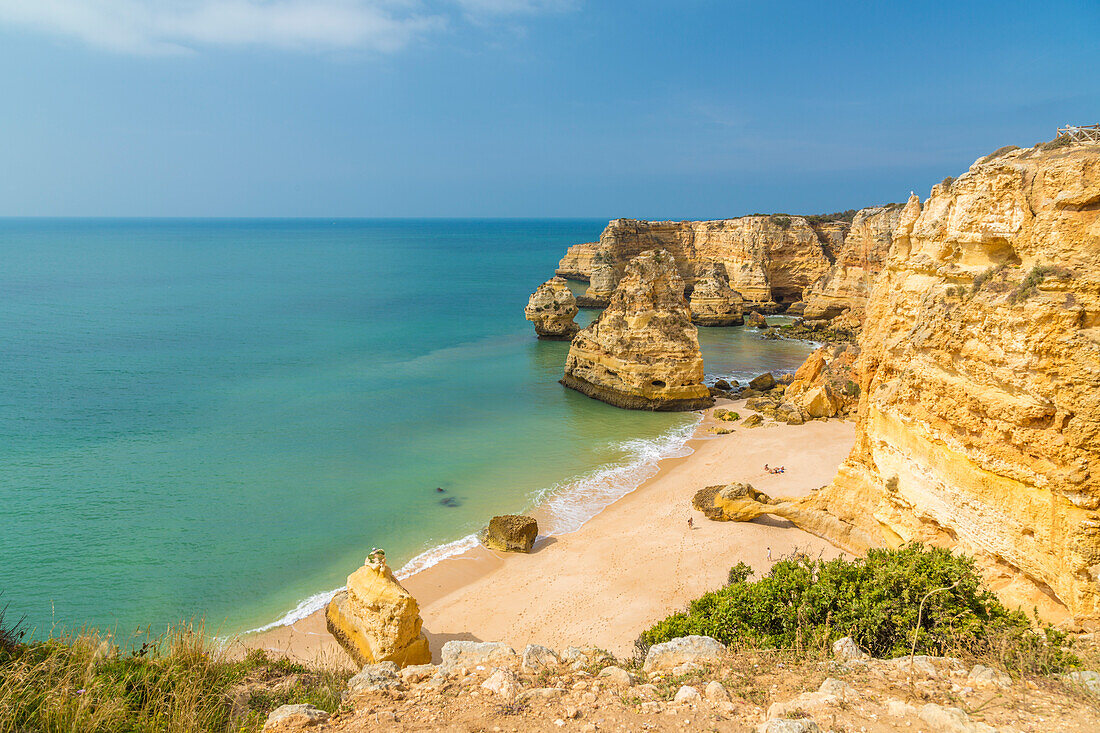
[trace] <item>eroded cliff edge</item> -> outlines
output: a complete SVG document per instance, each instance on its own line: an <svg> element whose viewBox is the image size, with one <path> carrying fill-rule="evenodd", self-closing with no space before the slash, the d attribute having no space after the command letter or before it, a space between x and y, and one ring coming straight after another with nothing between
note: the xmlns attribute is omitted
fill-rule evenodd
<svg viewBox="0 0 1100 733"><path fill-rule="evenodd" d="M827 511L843 524L826 530L829 539L858 553L871 544L896 545L909 540L952 546L975 555L1003 597L1057 616L1056 601L1085 626L1100 626L1100 239L1100 146L1040 147L998 153L977 161L962 177L936 185L922 208L914 196L898 217L893 250L873 288L861 339L861 393L856 445L835 479L803 505Z"/></svg>
<svg viewBox="0 0 1100 733"><path fill-rule="evenodd" d="M858 329L871 286L889 251L901 203L829 215L835 219L774 214L708 221L645 221L629 219L611 220L598 241L572 245L555 270L558 276L592 283L581 306L605 307L628 262L640 252L661 248L672 254L690 295L696 286L714 276L716 267L730 288L745 300L745 309L775 313L805 299L805 318L821 322L843 315Z"/></svg>

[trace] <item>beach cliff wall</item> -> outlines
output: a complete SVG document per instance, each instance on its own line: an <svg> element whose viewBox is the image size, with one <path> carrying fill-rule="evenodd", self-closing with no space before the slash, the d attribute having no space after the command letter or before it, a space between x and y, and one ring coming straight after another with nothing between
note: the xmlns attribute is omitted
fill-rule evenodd
<svg viewBox="0 0 1100 733"><path fill-rule="evenodd" d="M892 251L873 286L861 337L859 418L854 449L831 484L816 492L805 506L823 509L840 521L826 532L839 544L858 552L873 544L892 546L911 540L954 547L974 555L994 587L1007 601L1061 610L1090 628L1100 623L1100 146L1048 146L1002 151L977 161L963 176L936 185L922 207L915 196L898 213Z"/></svg>
<svg viewBox="0 0 1100 733"><path fill-rule="evenodd" d="M856 213L849 227L845 227L842 235L830 242L829 252L833 253L831 266L823 275L806 289L803 297L805 304L803 316L807 320L832 319L850 310L855 321L862 322L873 282L881 270L888 256L893 239L893 233L904 207L900 203L882 207L865 208Z"/></svg>

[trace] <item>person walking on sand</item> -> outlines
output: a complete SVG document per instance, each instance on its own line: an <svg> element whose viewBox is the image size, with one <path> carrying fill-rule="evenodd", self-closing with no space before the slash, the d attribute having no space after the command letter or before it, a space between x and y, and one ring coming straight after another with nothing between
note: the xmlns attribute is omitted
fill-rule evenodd
<svg viewBox="0 0 1100 733"><path fill-rule="evenodd" d="M689 530L693 529L693 517L689 517L687 521L688 526Z"/></svg>
<svg viewBox="0 0 1100 733"><path fill-rule="evenodd" d="M772 552L770 546L766 547L767 553L767 559L768 561L772 561Z"/></svg>

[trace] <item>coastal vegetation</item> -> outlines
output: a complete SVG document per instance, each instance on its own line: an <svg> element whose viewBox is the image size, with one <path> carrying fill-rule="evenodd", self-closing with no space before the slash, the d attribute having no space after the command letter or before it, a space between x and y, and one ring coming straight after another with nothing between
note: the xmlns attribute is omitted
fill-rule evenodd
<svg viewBox="0 0 1100 733"><path fill-rule="evenodd" d="M777 562L766 576L750 582L751 568L742 562L730 570L728 585L694 600L687 611L670 616L644 632L637 643L641 649L678 637L694 634L712 637L728 645L788 649L805 652L824 650L834 641L848 635L875 657L895 657L913 653L995 658L1000 667L1019 675L1062 671L1076 662L1064 634L1048 626L1036 625L1021 611L1007 609L982 583L971 558L943 549L910 544L897 549L871 549L865 559L820 560L799 553Z"/></svg>
<svg viewBox="0 0 1100 733"><path fill-rule="evenodd" d="M336 711L349 674L341 671L311 668L285 660L271 660L261 651L253 651L241 659L231 659L207 637L201 624L181 624L155 636L140 636L128 650L118 647L110 637L91 632L61 633L44 640L23 642L18 624L5 624L0 614L0 733L23 731L140 732L259 731L271 710L289 702L308 702L323 710Z"/></svg>

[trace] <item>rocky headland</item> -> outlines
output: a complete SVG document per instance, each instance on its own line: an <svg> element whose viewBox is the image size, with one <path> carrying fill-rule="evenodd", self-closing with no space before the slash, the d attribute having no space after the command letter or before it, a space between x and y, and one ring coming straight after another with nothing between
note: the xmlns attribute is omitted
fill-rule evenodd
<svg viewBox="0 0 1100 733"><path fill-rule="evenodd" d="M771 214L710 221L656 222L627 219L611 220L598 241L572 245L555 270L558 276L591 283L579 304L583 307L605 307L628 261L644 250L662 248L674 255L688 295L695 301L695 289L700 289L698 312L700 325L741 325L737 317L708 312L713 305L729 298L725 291L726 286L743 300L742 310L763 313L785 312L806 319L807 338L814 331L833 329L845 334L855 333L861 325L872 281L881 269L892 242L892 232L903 207L898 204L839 213L832 218Z"/></svg>
<svg viewBox="0 0 1100 733"><path fill-rule="evenodd" d="M1051 619L1070 618L1089 627L1100 624L1100 255L1100 146L1066 145L1003 150L977 161L964 175L935 186L923 206L913 197L898 218L893 250L873 288L861 339L859 419L855 448L832 482L806 503L829 513L843 524L841 535L825 537L854 552L917 540L974 554L994 588L1008 601L1037 607Z"/></svg>
<svg viewBox="0 0 1100 733"><path fill-rule="evenodd" d="M573 338L567 358L562 384L613 405L631 409L662 410L693 410L712 405L713 399L703 382L704 372L698 337L684 293L684 284L672 255L664 250L650 250L642 253L630 260L606 308L597 319Z"/></svg>

